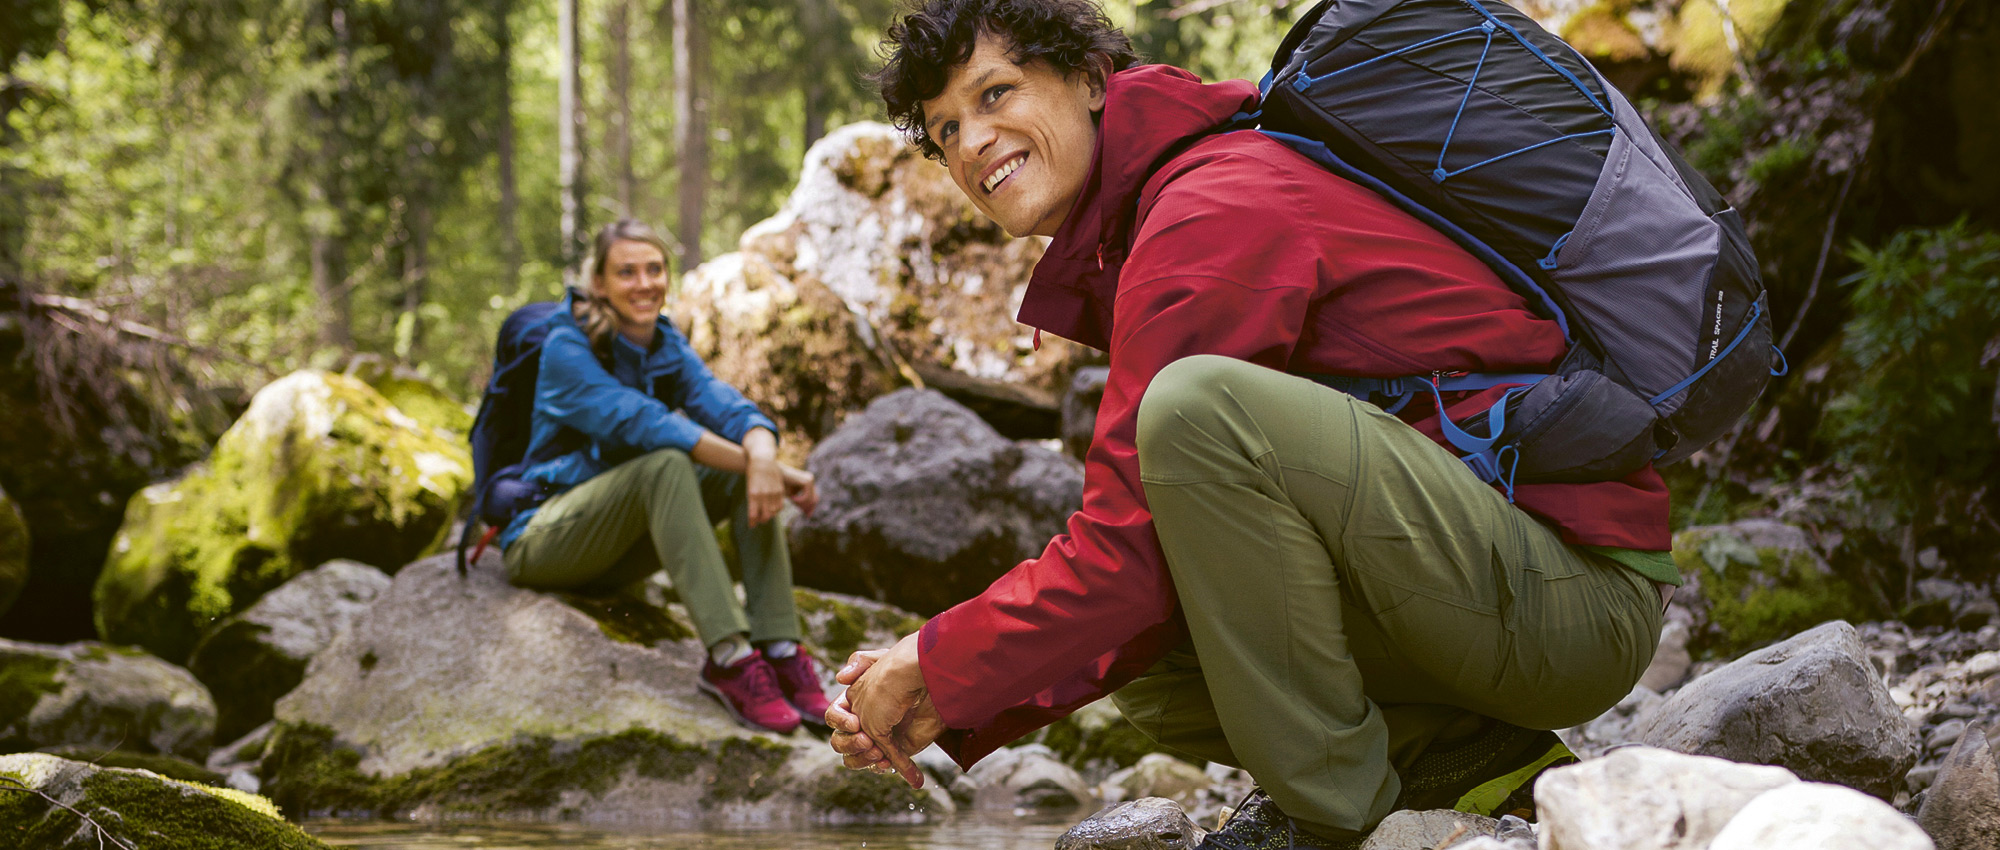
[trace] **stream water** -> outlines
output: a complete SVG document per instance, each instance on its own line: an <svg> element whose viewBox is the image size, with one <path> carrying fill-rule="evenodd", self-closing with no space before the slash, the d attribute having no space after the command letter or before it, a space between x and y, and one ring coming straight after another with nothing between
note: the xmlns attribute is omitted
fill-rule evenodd
<svg viewBox="0 0 2000 850"><path fill-rule="evenodd" d="M1050 850L1058 836L1087 812L1019 817L1004 813L962 815L941 824L921 825L828 826L803 828L684 831L628 831L557 824L412 824L375 821L308 821L304 829L334 847L362 850L542 850L546 848L573 848L577 850L663 850L667 848L702 848L706 850Z"/></svg>

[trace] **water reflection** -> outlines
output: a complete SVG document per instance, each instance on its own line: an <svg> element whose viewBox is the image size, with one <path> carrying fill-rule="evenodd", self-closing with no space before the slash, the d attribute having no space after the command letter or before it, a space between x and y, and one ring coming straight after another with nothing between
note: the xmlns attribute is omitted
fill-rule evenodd
<svg viewBox="0 0 2000 850"><path fill-rule="evenodd" d="M702 848L706 850L1049 850L1062 832L1085 813L1050 816L1017 817L998 813L989 815L966 815L938 825L894 825L688 831L624 831L568 825L518 824L415 824L325 821L307 822L306 830L332 846L362 850L542 850L546 848L575 848L579 850L659 850L663 848Z"/></svg>

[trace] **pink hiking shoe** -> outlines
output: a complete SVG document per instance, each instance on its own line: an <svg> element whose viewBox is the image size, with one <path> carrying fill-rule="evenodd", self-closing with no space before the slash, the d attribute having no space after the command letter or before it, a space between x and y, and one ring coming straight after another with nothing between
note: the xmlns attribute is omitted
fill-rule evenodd
<svg viewBox="0 0 2000 850"><path fill-rule="evenodd" d="M802 647L788 658L767 659L776 675L778 686L788 701L803 717L805 721L816 726L825 726L824 719L830 704L818 675L816 665Z"/></svg>
<svg viewBox="0 0 2000 850"><path fill-rule="evenodd" d="M753 650L747 657L727 667L718 666L712 660L705 662L698 688L716 697L736 720L745 724L783 734L793 732L801 723L801 716L786 700L780 688L777 675L761 653Z"/></svg>

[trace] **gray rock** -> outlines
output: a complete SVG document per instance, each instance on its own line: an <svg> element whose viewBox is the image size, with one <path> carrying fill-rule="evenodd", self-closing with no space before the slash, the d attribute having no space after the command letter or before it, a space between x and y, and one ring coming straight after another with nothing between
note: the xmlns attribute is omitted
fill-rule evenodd
<svg viewBox="0 0 2000 850"><path fill-rule="evenodd" d="M450 553L419 561L398 572L389 590L309 663L304 681L276 705L277 730L265 750L262 774L272 797L302 816L331 804L314 795L320 778L312 752L341 751L360 754L350 778L367 790L403 776L450 774L455 781L429 785L414 800L407 794L380 803L389 814L475 814L493 817L559 817L590 822L681 824L800 822L813 817L837 820L913 820L949 813L952 802L937 794L907 788L894 779L845 770L823 740L804 731L785 737L741 727L695 685L705 653L689 628L671 613L628 595L600 598L550 595L512 587L504 581L498 555L490 552L460 579Z"/></svg>
<svg viewBox="0 0 2000 850"><path fill-rule="evenodd" d="M1113 805L1093 815L1065 832L1056 842L1054 850L1192 850L1201 840L1204 832L1190 820L1179 805L1170 800L1150 797Z"/></svg>
<svg viewBox="0 0 2000 850"><path fill-rule="evenodd" d="M1768 519L1748 519L1727 525L1690 527L1676 534L1673 546L1685 585L1676 592L1674 609L1688 619L1690 651L1697 657L1728 657L1774 642L1830 620L1859 620L1865 607L1851 586L1835 574L1805 529Z"/></svg>
<svg viewBox="0 0 2000 850"><path fill-rule="evenodd" d="M36 792L0 794L0 819L15 836L38 843L7 846L59 848L119 847L251 847L272 850L330 850L328 846L282 819L270 800L237 790L204 786L169 779L150 771L103 767L40 753L0 755L0 786Z"/></svg>
<svg viewBox="0 0 2000 850"><path fill-rule="evenodd" d="M137 650L88 642L56 646L0 640L0 716L0 748L19 750L54 747L157 753L200 762L211 750L217 711L208 691L188 671Z"/></svg>
<svg viewBox="0 0 2000 850"><path fill-rule="evenodd" d="M1540 826L1541 850L1702 850L1741 808L1769 789L1797 783L1799 778L1784 768L1745 764L1645 747L1618 748L1604 757L1547 772L1537 782L1534 789Z"/></svg>
<svg viewBox="0 0 2000 850"><path fill-rule="evenodd" d="M1093 438L1097 414L1108 379L1108 367L1094 366L1077 369L1061 402L1061 434L1065 450L1072 456L1080 460L1084 458Z"/></svg>
<svg viewBox="0 0 2000 850"><path fill-rule="evenodd" d="M1040 744L1003 748L983 759L955 783L954 795L969 793L975 808L989 810L1039 809L1044 810L1069 809L1092 803L1096 796L1077 771L1060 761L1052 751Z"/></svg>
<svg viewBox="0 0 2000 850"><path fill-rule="evenodd" d="M1853 627L1843 621L1824 624L1777 645L1756 651L1688 684L1634 727L1633 736L1647 745L1739 761L1783 766L1810 780L1840 783L1890 800L1917 757L1916 731L1898 708L1868 658Z"/></svg>
<svg viewBox="0 0 2000 850"><path fill-rule="evenodd" d="M1747 803L1722 829L1708 846L1708 850L1936 850L1924 832L1886 803L1847 787L1822 783L1795 783L1765 792Z"/></svg>
<svg viewBox="0 0 2000 850"><path fill-rule="evenodd" d="M1111 803L1150 797L1170 799L1187 809L1197 805L1201 792L1216 784L1204 770L1165 753L1152 753L1143 757L1134 766L1111 774L1101 786L1103 799Z"/></svg>
<svg viewBox="0 0 2000 850"><path fill-rule="evenodd" d="M1972 727L1956 743L1926 793L1917 817L1919 823L1943 850L2000 850L2000 763L1985 733L1977 727Z"/></svg>
<svg viewBox="0 0 2000 850"><path fill-rule="evenodd" d="M821 498L817 511L792 526L790 538L795 574L807 586L868 597L932 615L976 594L1017 563L1039 553L1081 503L1082 471L1074 460L1038 446L1006 440L973 413L936 392L904 389L876 400L817 447L810 460Z"/></svg>
<svg viewBox="0 0 2000 850"><path fill-rule="evenodd" d="M1431 850L1443 847L1457 847L1459 842L1472 837L1497 835L1500 823L1492 818L1450 810L1400 811L1392 813L1379 824L1361 846L1361 850Z"/></svg>
<svg viewBox="0 0 2000 850"><path fill-rule="evenodd" d="M196 647L188 663L189 670L209 688L218 706L217 739L233 741L272 718L272 705L302 680L308 661L342 632L390 585L391 579L379 569L353 561L334 560L294 577L239 614L221 621Z"/></svg>
<svg viewBox="0 0 2000 850"><path fill-rule="evenodd" d="M1476 836L1464 841L1448 845L1438 850L1487 850L1536 850L1537 845L1533 839L1503 839L1487 836Z"/></svg>
<svg viewBox="0 0 2000 850"><path fill-rule="evenodd" d="M1651 663L1640 679L1638 684L1656 692L1663 692L1678 686L1685 680L1692 665L1692 658L1688 649L1689 631L1685 621L1670 618L1662 627L1662 633Z"/></svg>
<svg viewBox="0 0 2000 850"><path fill-rule="evenodd" d="M26 521L19 508L8 496L4 489L0 489L0 615L4 615L12 605L27 582L29 574L30 537Z"/></svg>

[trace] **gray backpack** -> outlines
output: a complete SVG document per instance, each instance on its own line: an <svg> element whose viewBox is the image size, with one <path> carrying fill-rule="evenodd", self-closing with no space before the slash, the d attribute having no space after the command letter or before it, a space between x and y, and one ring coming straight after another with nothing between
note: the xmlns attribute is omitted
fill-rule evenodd
<svg viewBox="0 0 2000 850"><path fill-rule="evenodd" d="M1519 11L1494 0L1322 0L1288 33L1263 84L1261 114L1240 115L1234 126L1255 126L1348 179L1368 186L1465 246L1561 326L1572 349L1551 375L1439 374L1382 378L1311 376L1323 383L1397 410L1422 393L1435 400L1446 435L1476 474L1511 491L1515 483L1613 481L1647 465L1678 462L1715 439L1748 409L1783 362L1774 349L1764 289L1739 216L1579 54ZM1443 392L1511 387L1491 410L1458 423L1444 416Z"/></svg>

